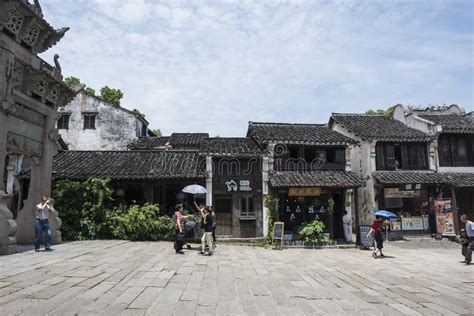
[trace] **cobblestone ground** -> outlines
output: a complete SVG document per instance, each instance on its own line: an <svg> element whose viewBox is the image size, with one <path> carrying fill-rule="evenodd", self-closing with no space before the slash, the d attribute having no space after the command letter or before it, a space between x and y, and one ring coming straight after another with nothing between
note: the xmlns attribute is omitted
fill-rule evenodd
<svg viewBox="0 0 474 316"><path fill-rule="evenodd" d="M413 314L435 315L474 314L474 266L463 266L459 248L433 246L413 249L400 242L390 242L386 248L387 259L372 259L370 252L353 249L330 249L314 250L294 249L281 251L243 246L219 245L217 254L211 257L200 257L195 250L189 250L183 255L174 255L171 242L139 243L119 241L89 241L57 245L51 253L28 251L10 256L0 257L0 314L65 315L83 314L128 315L190 315L194 314L227 315L236 314L259 315L347 314L352 315L381 315Z"/></svg>

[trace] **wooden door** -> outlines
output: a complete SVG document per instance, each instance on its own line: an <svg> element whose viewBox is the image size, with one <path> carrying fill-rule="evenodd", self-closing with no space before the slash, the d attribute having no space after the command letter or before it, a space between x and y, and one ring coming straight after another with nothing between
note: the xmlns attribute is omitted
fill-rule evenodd
<svg viewBox="0 0 474 316"><path fill-rule="evenodd" d="M232 230L232 211L233 207L232 202L232 195L223 195L221 196L215 196L214 201L215 201L214 206L216 214L217 221L216 231L216 235L223 236L227 236L231 237L233 233Z"/></svg>

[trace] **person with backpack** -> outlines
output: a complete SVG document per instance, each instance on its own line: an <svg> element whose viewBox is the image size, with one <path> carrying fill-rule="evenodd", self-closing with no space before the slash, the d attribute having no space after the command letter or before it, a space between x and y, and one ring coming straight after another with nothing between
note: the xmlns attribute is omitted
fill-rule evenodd
<svg viewBox="0 0 474 316"><path fill-rule="evenodd" d="M381 216L376 216L376 217L375 221L371 224L371 228L367 236L368 237L372 234L374 238L375 242L375 250L372 254L374 258L377 258L377 249L379 252L380 257L385 257L385 256L382 251L383 247L383 238L384 230L383 217Z"/></svg>

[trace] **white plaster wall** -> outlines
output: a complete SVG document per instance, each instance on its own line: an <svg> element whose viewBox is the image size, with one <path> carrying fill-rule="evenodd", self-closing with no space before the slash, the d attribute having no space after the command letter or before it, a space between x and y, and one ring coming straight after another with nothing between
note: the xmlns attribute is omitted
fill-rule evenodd
<svg viewBox="0 0 474 316"><path fill-rule="evenodd" d="M357 190L358 198L359 220L359 224L363 225L371 223L372 216L370 211L376 209L374 186L374 180L372 176L372 172L375 171L375 143L363 140L354 134L348 131L337 123L334 122L331 129L358 141L360 145L352 147L350 156L351 162L350 167L353 172L363 180L366 182L366 185Z"/></svg>
<svg viewBox="0 0 474 316"><path fill-rule="evenodd" d="M454 173L474 173L474 167L439 167L438 170L438 172L443 173L447 172Z"/></svg>
<svg viewBox="0 0 474 316"><path fill-rule="evenodd" d="M61 112L68 112L71 114L69 120L69 130L60 129L59 133L68 146L70 150L126 150L129 143L137 139L142 127L144 123L133 114L123 109L101 101L96 98L81 93L76 96L73 101L66 106L60 109ZM84 112L97 112L95 125L96 129L83 130L83 126L84 122L83 115Z"/></svg>

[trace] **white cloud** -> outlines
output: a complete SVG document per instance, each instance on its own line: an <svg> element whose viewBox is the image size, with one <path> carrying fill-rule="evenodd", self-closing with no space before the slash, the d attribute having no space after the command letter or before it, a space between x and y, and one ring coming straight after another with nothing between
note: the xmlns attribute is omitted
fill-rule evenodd
<svg viewBox="0 0 474 316"><path fill-rule="evenodd" d="M458 11L442 2L427 3L347 2L280 1L204 2L110 1L98 0L95 7L86 3L52 0L44 6L46 18L55 26L69 25L72 29L58 45L44 55L51 60L54 53L59 51L65 74L78 76L85 82L97 88L107 85L122 89L125 93L124 106L140 107L154 128L160 128L166 133L177 131L204 131L221 135L245 135L247 121L254 120L326 122L331 112L363 111L373 107L384 107L401 102L418 104L439 103L460 103L470 109L473 105L473 44L472 21L459 21ZM463 29L458 26L461 22L471 26Z"/></svg>

